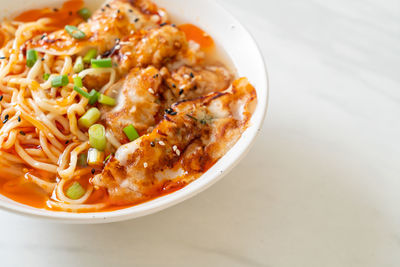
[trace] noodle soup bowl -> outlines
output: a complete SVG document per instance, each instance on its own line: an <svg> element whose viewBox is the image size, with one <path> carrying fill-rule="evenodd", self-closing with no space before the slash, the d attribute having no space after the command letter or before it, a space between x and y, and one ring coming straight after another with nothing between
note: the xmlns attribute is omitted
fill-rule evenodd
<svg viewBox="0 0 400 267"><path fill-rule="evenodd" d="M218 4L212 0L189 0L185 1L177 0L153 0L160 6L165 8L173 22L185 22L194 24L199 26L212 36L219 48L223 50L231 63L232 67L240 77L246 77L256 87L258 102L249 126L235 145L218 162L199 178L183 188L175 192L135 206L113 211L86 213L77 213L61 212L39 209L18 203L0 194L0 207L10 211L39 218L66 223L87 223L85 224L112 222L130 219L154 213L181 202L199 193L215 183L231 170L245 155L255 140L256 135L260 130L267 110L268 90L268 82L266 70L261 53L252 37L241 24ZM62 1L39 0L35 1L15 0L6 4L7 8L1 9L1 17L8 17L28 9L60 6ZM87 0L85 5L94 10L104 2L97 0Z"/></svg>

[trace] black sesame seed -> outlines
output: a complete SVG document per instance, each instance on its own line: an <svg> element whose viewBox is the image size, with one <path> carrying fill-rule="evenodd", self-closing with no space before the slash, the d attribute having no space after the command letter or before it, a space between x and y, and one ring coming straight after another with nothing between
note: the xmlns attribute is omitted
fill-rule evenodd
<svg viewBox="0 0 400 267"><path fill-rule="evenodd" d="M41 58L41 61L44 61L45 59L46 58Z"/></svg>
<svg viewBox="0 0 400 267"><path fill-rule="evenodd" d="M156 144L152 141L153 142L150 142L151 147L154 147L155 145Z"/></svg>
<svg viewBox="0 0 400 267"><path fill-rule="evenodd" d="M3 99L3 95L0 96L0 101L4 100Z"/></svg>
<svg viewBox="0 0 400 267"><path fill-rule="evenodd" d="M181 89L180 88L179 95L181 95L185 92L183 91L185 90Z"/></svg>
<svg viewBox="0 0 400 267"><path fill-rule="evenodd" d="M166 113L173 116L177 114L178 113L171 108L169 108L165 110Z"/></svg>
<svg viewBox="0 0 400 267"><path fill-rule="evenodd" d="M91 171L92 175L93 174L95 173L95 169L93 168Z"/></svg>
<svg viewBox="0 0 400 267"><path fill-rule="evenodd" d="M5 59L7 58L3 56L1 57L0 58L1 59Z"/></svg>
<svg viewBox="0 0 400 267"><path fill-rule="evenodd" d="M7 113L4 118L3 123L4 124L8 121L9 117L9 116Z"/></svg>
<svg viewBox="0 0 400 267"><path fill-rule="evenodd" d="M27 134L25 132L21 130L19 133L24 136Z"/></svg>
<svg viewBox="0 0 400 267"><path fill-rule="evenodd" d="M47 35L43 34L40 39L43 40L46 36Z"/></svg>
<svg viewBox="0 0 400 267"><path fill-rule="evenodd" d="M160 26L161 27L165 26L166 25L168 24L164 22L165 23L161 23Z"/></svg>
<svg viewBox="0 0 400 267"><path fill-rule="evenodd" d="M104 5L109 8L110 8L110 5L108 4Z"/></svg>
<svg viewBox="0 0 400 267"><path fill-rule="evenodd" d="M58 12L58 8L54 8L53 10L54 12Z"/></svg>
<svg viewBox="0 0 400 267"><path fill-rule="evenodd" d="M118 8L117 13L120 13L120 10Z"/></svg>
<svg viewBox="0 0 400 267"><path fill-rule="evenodd" d="M194 78L194 75L191 71L190 76L192 78Z"/></svg>
<svg viewBox="0 0 400 267"><path fill-rule="evenodd" d="M21 117L19 115L17 119L18 119L18 122L21 122Z"/></svg>
<svg viewBox="0 0 400 267"><path fill-rule="evenodd" d="M176 88L176 85L174 84L171 85L173 86L171 87Z"/></svg>
<svg viewBox="0 0 400 267"><path fill-rule="evenodd" d="M139 18L136 18L134 21L135 23L139 21Z"/></svg>
<svg viewBox="0 0 400 267"><path fill-rule="evenodd" d="M131 13L134 11L131 9L127 10Z"/></svg>
<svg viewBox="0 0 400 267"><path fill-rule="evenodd" d="M64 142L66 143L64 144L67 144L71 141L68 140Z"/></svg>
<svg viewBox="0 0 400 267"><path fill-rule="evenodd" d="M101 8L101 11L104 12L106 10L103 8Z"/></svg>
<svg viewBox="0 0 400 267"><path fill-rule="evenodd" d="M176 24L171 24L172 27L176 27Z"/></svg>

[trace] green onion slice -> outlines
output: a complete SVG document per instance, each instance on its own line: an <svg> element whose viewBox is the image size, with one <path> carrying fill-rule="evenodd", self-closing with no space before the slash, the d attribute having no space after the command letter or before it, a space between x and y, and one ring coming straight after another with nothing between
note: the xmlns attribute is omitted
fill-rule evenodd
<svg viewBox="0 0 400 267"><path fill-rule="evenodd" d="M86 21L91 17L91 11L87 8L83 8L79 10L78 9L77 13L80 17Z"/></svg>
<svg viewBox="0 0 400 267"><path fill-rule="evenodd" d="M85 193L86 192L84 188L83 188L79 182L75 182L67 189L66 193L67 197L74 200L80 199Z"/></svg>
<svg viewBox="0 0 400 267"><path fill-rule="evenodd" d="M59 75L54 77L53 77L51 81L51 83L52 87L59 87L68 85L69 81L68 75Z"/></svg>
<svg viewBox="0 0 400 267"><path fill-rule="evenodd" d="M107 96L103 94L102 93L99 97L98 102L105 105L111 106L115 106L116 104L116 100L114 98Z"/></svg>
<svg viewBox="0 0 400 267"><path fill-rule="evenodd" d="M73 38L78 39L82 39L86 37L84 36L86 36L84 32L80 30L76 27L71 25L67 25L66 24L65 29L69 35L70 34Z"/></svg>
<svg viewBox="0 0 400 267"><path fill-rule="evenodd" d="M90 97L89 93L88 93L82 89L76 86L74 86L73 89L81 95L86 98L90 98Z"/></svg>
<svg viewBox="0 0 400 267"><path fill-rule="evenodd" d="M83 153L84 154L80 154L78 158L78 166L85 167L87 166L87 154Z"/></svg>
<svg viewBox="0 0 400 267"><path fill-rule="evenodd" d="M90 105L94 105L98 100L100 93L99 94L96 90L92 89L89 94L89 103Z"/></svg>
<svg viewBox="0 0 400 267"><path fill-rule="evenodd" d="M49 73L44 73L43 76L43 80L47 81L49 79L50 75Z"/></svg>
<svg viewBox="0 0 400 267"><path fill-rule="evenodd" d="M27 52L26 60L26 64L28 67L32 67L36 62L38 58L38 54L36 50L32 49L29 49Z"/></svg>
<svg viewBox="0 0 400 267"><path fill-rule="evenodd" d="M77 58L74 64L73 69L74 72L77 73L81 72L84 68L84 66L83 61L81 56L77 57Z"/></svg>
<svg viewBox="0 0 400 267"><path fill-rule="evenodd" d="M108 68L112 67L112 62L111 58L106 58L102 59L91 59L91 64L92 68Z"/></svg>
<svg viewBox="0 0 400 267"><path fill-rule="evenodd" d="M91 48L93 49L91 49L87 52L83 58L83 62L88 64L92 62L90 61L97 56L97 49Z"/></svg>
<svg viewBox="0 0 400 267"><path fill-rule="evenodd" d="M131 142L135 140L140 137L133 125L130 125L126 127L123 130L123 131L128 138Z"/></svg>
<svg viewBox="0 0 400 267"><path fill-rule="evenodd" d="M92 148L95 148L100 151L104 151L107 143L105 133L105 128L103 125L99 124L93 124L89 129L89 142Z"/></svg>
<svg viewBox="0 0 400 267"><path fill-rule="evenodd" d="M81 77L77 76L75 76L74 78L73 76L74 86L81 88L83 87L83 85Z"/></svg>
<svg viewBox="0 0 400 267"><path fill-rule="evenodd" d="M94 148L90 148L88 151L88 159L87 161L90 166L95 166L102 165L104 160L104 157L105 153Z"/></svg>
<svg viewBox="0 0 400 267"><path fill-rule="evenodd" d="M90 109L78 120L78 124L82 127L88 128L98 121L100 118L101 114L99 110L96 108L94 107Z"/></svg>

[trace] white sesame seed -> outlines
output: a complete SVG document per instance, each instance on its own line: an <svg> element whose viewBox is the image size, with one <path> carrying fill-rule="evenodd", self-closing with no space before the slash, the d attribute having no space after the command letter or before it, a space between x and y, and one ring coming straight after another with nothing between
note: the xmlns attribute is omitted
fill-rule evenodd
<svg viewBox="0 0 400 267"><path fill-rule="evenodd" d="M179 156L180 156L180 150L178 149L176 149L175 153Z"/></svg>
<svg viewBox="0 0 400 267"><path fill-rule="evenodd" d="M189 79L190 77L188 74L184 74L183 77L185 79Z"/></svg>
<svg viewBox="0 0 400 267"><path fill-rule="evenodd" d="M157 142L160 144L158 145L165 146L165 143L162 141Z"/></svg>
<svg viewBox="0 0 400 267"><path fill-rule="evenodd" d="M173 151L176 151L177 150L177 146L175 145L172 147Z"/></svg>
<svg viewBox="0 0 400 267"><path fill-rule="evenodd" d="M146 162L145 161L143 165L145 169L146 168L148 167L148 163Z"/></svg>
<svg viewBox="0 0 400 267"><path fill-rule="evenodd" d="M154 94L155 93L153 89L151 88L148 89L149 93Z"/></svg>

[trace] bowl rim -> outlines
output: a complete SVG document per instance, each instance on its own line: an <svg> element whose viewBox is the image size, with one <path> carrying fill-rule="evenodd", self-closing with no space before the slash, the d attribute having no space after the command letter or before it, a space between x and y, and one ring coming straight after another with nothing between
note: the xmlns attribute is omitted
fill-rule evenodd
<svg viewBox="0 0 400 267"><path fill-rule="evenodd" d="M202 192L214 184L221 179L238 164L251 148L255 141L258 134L261 130L266 116L269 103L269 77L264 57L256 40L247 28L233 15L217 1L207 0L202 0L211 4L226 16L230 18L235 24L252 43L256 49L255 53L259 57L263 70L259 72L264 74L262 78L261 90L265 90L266 99L259 99L258 106L262 100L265 104L261 106L261 114L256 121L251 121L251 125L245 132L251 128L256 130L247 133L247 140L243 141L241 136L234 147L241 141L241 146L237 148L237 152L233 157L232 161L224 168L208 175L207 179L203 178L204 174L194 181L183 188L171 193L134 206L112 211L83 213L61 212L35 208L17 202L4 196L0 197L7 198L7 202L0 198L0 208L20 215L24 215L35 218L43 219L50 221L75 224L87 224L108 223L126 220L140 217L155 213L180 203ZM232 148L219 160L220 161L228 155ZM205 173L213 171L213 167Z"/></svg>

